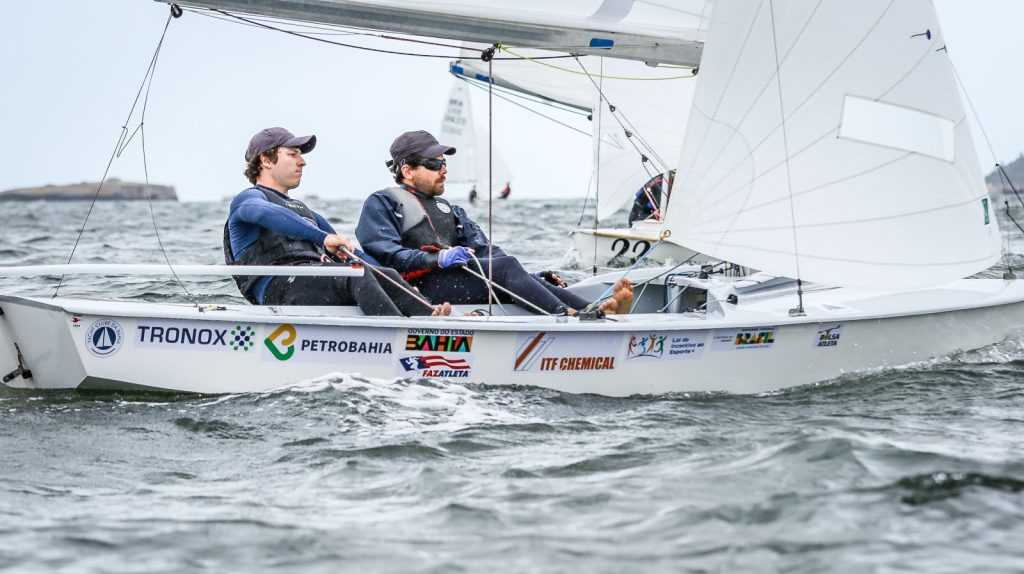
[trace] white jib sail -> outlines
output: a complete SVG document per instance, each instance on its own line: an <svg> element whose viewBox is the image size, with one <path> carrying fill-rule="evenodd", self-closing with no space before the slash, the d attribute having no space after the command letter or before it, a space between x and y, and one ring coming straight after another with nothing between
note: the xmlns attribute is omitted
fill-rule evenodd
<svg viewBox="0 0 1024 574"><path fill-rule="evenodd" d="M671 240L712 256L781 275L830 284L905 287L937 284L971 275L993 264L1000 255L1000 234L986 194L968 124L933 7L928 0L741 0L716 4L669 212Z"/></svg>
<svg viewBox="0 0 1024 574"><path fill-rule="evenodd" d="M489 174L490 169L487 136L476 130L469 91L465 81L455 79L450 91L445 114L442 121L439 138L442 143L456 147L456 155L448 158L447 180L449 183L476 187L479 193L486 194L488 180L491 180L494 193L500 192L512 179L506 163L496 149L493 150L493 174Z"/></svg>

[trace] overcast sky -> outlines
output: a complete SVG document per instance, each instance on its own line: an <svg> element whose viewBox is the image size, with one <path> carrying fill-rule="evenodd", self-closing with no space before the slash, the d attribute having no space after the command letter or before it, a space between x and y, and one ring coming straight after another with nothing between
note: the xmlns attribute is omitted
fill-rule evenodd
<svg viewBox="0 0 1024 574"><path fill-rule="evenodd" d="M249 137L261 127L282 125L299 134L316 133L321 139L310 160L300 191L326 197L361 198L389 182L383 163L391 140L408 128L437 131L451 83L446 61L373 54L341 48L186 13L171 24L156 74L146 120L146 142L151 182L175 184L182 200L219 200L244 188L242 155ZM0 189L99 180L168 14L166 5L148 0L35 0L5 3L0 27L3 67L0 150L7 160L0 176ZM999 160L1009 162L1024 150L1024 91L1020 74L1023 46L1024 0L935 0L950 53L991 137ZM494 138L516 179L515 197L583 196L590 168L590 140L497 100ZM110 174L126 179L143 180L140 147L133 144L115 164ZM484 95L474 90L474 108L481 123L486 107ZM985 170L993 160L980 137L975 140ZM375 44L379 47L410 49L410 44Z"/></svg>

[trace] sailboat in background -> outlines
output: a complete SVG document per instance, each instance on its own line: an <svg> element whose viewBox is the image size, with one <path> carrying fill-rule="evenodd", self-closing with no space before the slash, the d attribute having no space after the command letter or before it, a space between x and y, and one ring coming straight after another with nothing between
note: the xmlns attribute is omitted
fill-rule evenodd
<svg viewBox="0 0 1024 574"><path fill-rule="evenodd" d="M991 212L963 107L930 0L750 0L716 4L706 43L667 17L651 22L653 3L603 2L596 12L555 14L530 11L541 3L528 0L498 11L439 1L189 0L191 5L406 32L465 41L487 41L701 67L678 164L681 175L661 228L674 244L763 271L741 279L668 267L635 270L631 277L647 282L631 313L608 320L526 315L510 304L494 316L437 318L365 317L353 308L192 305L0 295L0 372L6 385L22 388L143 388L195 392L259 391L341 370L371 376L431 377L499 385L534 385L563 391L615 395L696 391L761 392L831 379L853 372L901 365L996 343L1024 328L1024 283L1013 279L962 279L991 267L1000 257L1000 232ZM594 300L623 272L592 277L572 287L582 296ZM55 274L54 268L5 268L5 275ZM317 268L284 268L278 273L295 274Z"/></svg>
<svg viewBox="0 0 1024 574"><path fill-rule="evenodd" d="M498 150L493 148L488 154L488 139L476 129L472 110L471 99L467 86L463 81L455 80L450 91L445 112L440 129L440 140L456 148L459 155L448 164L447 183L467 191L471 203L475 203L482 190L486 193L488 181L493 181L492 193L502 199L506 199L511 191L512 176L508 167Z"/></svg>
<svg viewBox="0 0 1024 574"><path fill-rule="evenodd" d="M547 106L568 119L573 115L587 117L590 123L587 134L594 152L588 195L595 196L595 212L593 225L577 227L570 232L577 252L577 262L584 267L629 265L642 256L651 262L693 260L701 263L708 259L680 245L659 241L665 201L657 201L650 218L620 226L602 227L598 224L633 202L638 192L650 181L675 169L682 147L680 135L684 130L696 79L690 69L652 67L642 62L589 56L556 63L544 61L554 53L544 50L510 49L511 53L524 58L490 67L478 59L463 58L450 64L450 73L474 85L486 86L490 73L495 86L506 99L516 98L534 108ZM685 22L696 28L702 26L702 16L699 8ZM659 197L669 198L666 190Z"/></svg>

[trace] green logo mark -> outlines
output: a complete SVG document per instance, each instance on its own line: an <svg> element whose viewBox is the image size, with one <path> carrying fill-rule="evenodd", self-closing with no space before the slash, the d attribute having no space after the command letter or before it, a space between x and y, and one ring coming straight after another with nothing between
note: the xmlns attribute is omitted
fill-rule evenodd
<svg viewBox="0 0 1024 574"><path fill-rule="evenodd" d="M264 341L265 345L270 351L274 357L281 361L286 361L292 357L294 353L294 343L297 337L297 333L295 327L289 324L282 324L269 335Z"/></svg>

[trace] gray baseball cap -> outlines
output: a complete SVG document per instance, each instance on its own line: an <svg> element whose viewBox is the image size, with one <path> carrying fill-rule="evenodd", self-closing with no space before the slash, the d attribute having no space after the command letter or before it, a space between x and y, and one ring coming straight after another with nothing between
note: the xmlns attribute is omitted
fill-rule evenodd
<svg viewBox="0 0 1024 574"><path fill-rule="evenodd" d="M279 127L263 129L251 138L245 153L245 161L250 161L254 157L273 148L281 146L298 148L303 154L308 153L315 148L317 139L315 135L296 137L289 130Z"/></svg>
<svg viewBox="0 0 1024 574"><path fill-rule="evenodd" d="M432 158L441 155L452 155L456 154L456 148L440 144L434 136L424 130L406 132L397 137L389 148L392 160L388 165L397 165L401 160L413 157Z"/></svg>

